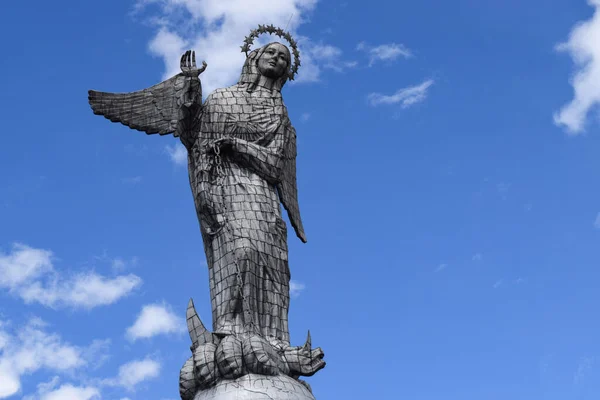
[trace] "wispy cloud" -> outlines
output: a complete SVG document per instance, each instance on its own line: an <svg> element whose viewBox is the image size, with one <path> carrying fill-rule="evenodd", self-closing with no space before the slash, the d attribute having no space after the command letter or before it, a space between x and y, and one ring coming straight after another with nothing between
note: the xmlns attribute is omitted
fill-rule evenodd
<svg viewBox="0 0 600 400"><path fill-rule="evenodd" d="M357 46L357 50L366 52L369 56L369 67L380 61L392 61L397 59L398 57L409 58L413 56L412 52L407 47L402 44L391 43L374 46L370 46L365 42L360 42Z"/></svg>
<svg viewBox="0 0 600 400"><path fill-rule="evenodd" d="M554 356L553 354L545 354L541 359L539 365L540 369L540 373L541 375L545 375L548 371L553 360Z"/></svg>
<svg viewBox="0 0 600 400"><path fill-rule="evenodd" d="M594 223L594 227L597 229L600 229L600 211L596 216Z"/></svg>
<svg viewBox="0 0 600 400"><path fill-rule="evenodd" d="M576 23L570 33L568 40L555 46L558 51L568 53L575 64L576 70L570 81L574 91L574 98L553 115L555 124L565 128L568 134L575 135L582 133L585 129L586 118L590 110L600 103L600 43L598 39L600 35L600 0L588 0L588 4L596 9L593 15L590 19Z"/></svg>
<svg viewBox="0 0 600 400"><path fill-rule="evenodd" d="M52 261L53 255L50 250L38 249L22 244L14 244L11 251L7 253L0 252L0 289L6 289L11 293L20 297L27 303L37 302L50 308L65 307L90 309L99 306L112 304L130 293L141 284L141 278L132 274L115 276L111 278L100 275L92 271L82 272L65 277L59 272L54 269Z"/></svg>
<svg viewBox="0 0 600 400"><path fill-rule="evenodd" d="M74 386L70 384L63 384L58 388L43 394L39 399L41 400L100 400L100 393L98 389L94 387L80 386Z"/></svg>
<svg viewBox="0 0 600 400"><path fill-rule="evenodd" d="M173 146L167 145L165 149L171 160L171 161L177 165L187 165L188 157L187 150L182 144L178 143Z"/></svg>
<svg viewBox="0 0 600 400"><path fill-rule="evenodd" d="M0 378L0 399L11 396L21 391L21 377L42 370L66 373L87 365L89 361L86 357L86 349L64 342L58 334L46 331L47 325L38 318L32 318L24 327L10 331L8 323L0 321ZM67 397L41 397L45 399L55 399ZM44 395L53 396L50 391Z"/></svg>
<svg viewBox="0 0 600 400"><path fill-rule="evenodd" d="M595 360L593 357L585 356L580 358L578 366L576 371L574 375L574 385L578 385L582 384L585 380L590 371L592 370Z"/></svg>
<svg viewBox="0 0 600 400"><path fill-rule="evenodd" d="M45 283L38 280L18 289L19 296L27 303L37 302L50 307L68 307L89 309L114 303L141 285L141 278L132 274L124 275L111 278L99 275L94 272L87 272L78 274L65 280L55 279Z"/></svg>
<svg viewBox="0 0 600 400"><path fill-rule="evenodd" d="M310 82L319 81L323 68L339 69L349 67L349 63L341 60L341 52L337 47L324 43L318 43L297 34L297 29L307 18L316 5L318 0L254 0L250 3L245 0L220 1L214 0L138 0L134 8L135 16L140 17L156 27L156 34L149 44L151 54L163 58L165 65L164 79L179 72L179 62L181 54L187 49L197 49L197 59L207 61L208 67L202 76L203 88L205 95L220 87L224 87L235 83L239 77L245 56L240 51L240 46L245 36L260 24L272 24L285 28L293 34L301 51L302 65L295 82ZM266 44L270 35L264 35L255 41L254 47ZM285 40L273 36L271 40L281 41L286 45Z"/></svg>
<svg viewBox="0 0 600 400"><path fill-rule="evenodd" d="M373 106L384 104L400 104L402 108L407 108L413 105L421 102L425 100L428 93L428 89L432 86L434 82L431 78L418 85L400 89L391 95L385 95L378 93L372 93L368 95L368 101Z"/></svg>
<svg viewBox="0 0 600 400"><path fill-rule="evenodd" d="M75 386L71 384L63 384L59 386L60 378L56 375L51 381L44 383L38 384L37 389L37 396L25 396L22 400L100 400L101 398L99 389L92 386Z"/></svg>
<svg viewBox="0 0 600 400"><path fill-rule="evenodd" d="M133 177L123 178L121 182L125 184L136 185L142 182L142 177L140 176L135 176Z"/></svg>
<svg viewBox="0 0 600 400"><path fill-rule="evenodd" d="M343 72L348 69L356 67L359 64L355 61L350 61L342 59L342 50L334 46L321 43L313 43L309 38L303 38L305 56L309 58L309 60L319 60L319 67L313 61L307 68L308 71L302 71L307 73L302 75L298 82L315 82L320 80L320 75L321 69L330 69L339 72Z"/></svg>
<svg viewBox="0 0 600 400"><path fill-rule="evenodd" d="M493 288L496 289L500 288L501 286L510 285L514 285L516 286L524 284L527 282L526 279L522 278L523 277L518 277L518 278L510 280L511 279L499 279L493 284Z"/></svg>
<svg viewBox="0 0 600 400"><path fill-rule="evenodd" d="M111 260L111 266L114 272L120 272L130 267L134 267L138 264L139 260L138 257L134 256L127 260L123 258L119 257L115 258Z"/></svg>
<svg viewBox="0 0 600 400"><path fill-rule="evenodd" d="M480 253L475 253L472 257L472 261L478 262L483 260L483 255Z"/></svg>
<svg viewBox="0 0 600 400"><path fill-rule="evenodd" d="M108 386L120 386L130 391L134 391L139 384L145 381L158 377L161 370L161 364L157 361L147 357L145 359L132 361L120 366L118 374L115 378L105 379L102 383Z"/></svg>
<svg viewBox="0 0 600 400"><path fill-rule="evenodd" d="M435 272L440 272L446 269L448 265L446 263L442 263L438 265L438 266L435 270Z"/></svg>
<svg viewBox="0 0 600 400"><path fill-rule="evenodd" d="M296 297L300 295L301 292L305 289L305 285L303 283L297 282L292 280L291 282L290 280L290 294L292 297Z"/></svg>
<svg viewBox="0 0 600 400"><path fill-rule="evenodd" d="M186 331L184 319L174 314L168 306L164 304L151 304L143 307L141 311L138 315L133 325L126 330L126 335L130 340L134 341L141 338L149 338L160 334L179 333Z"/></svg>

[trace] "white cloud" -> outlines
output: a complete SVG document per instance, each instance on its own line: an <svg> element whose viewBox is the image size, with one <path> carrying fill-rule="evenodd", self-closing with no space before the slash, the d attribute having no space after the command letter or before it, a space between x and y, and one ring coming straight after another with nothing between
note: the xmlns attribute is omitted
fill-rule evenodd
<svg viewBox="0 0 600 400"><path fill-rule="evenodd" d="M78 387L68 384L66 384L53 391L47 393L41 397L41 400L87 400L100 399L100 393L98 389L93 387Z"/></svg>
<svg viewBox="0 0 600 400"><path fill-rule="evenodd" d="M496 289L500 287L503 283L503 280L501 279L499 280L498 280L494 283L493 288Z"/></svg>
<svg viewBox="0 0 600 400"><path fill-rule="evenodd" d="M35 249L20 243L13 244L12 252L7 254L0 252L0 287L4 287L13 288L26 282L36 278L52 270L52 252L40 249Z"/></svg>
<svg viewBox="0 0 600 400"><path fill-rule="evenodd" d="M58 334L47 332L45 323L39 319L33 317L25 326L13 333L9 332L6 327L9 324L0 325L0 334L5 342L0 351L0 398L6 398L19 392L21 388L20 380L23 375L30 374L42 369L58 372L69 372L88 364L85 353L86 349L63 342ZM42 389L48 389L51 385L40 385ZM49 399L57 399L60 397L49 397Z"/></svg>
<svg viewBox="0 0 600 400"><path fill-rule="evenodd" d="M43 383L37 384L37 392L36 396L25 396L22 400L100 400L100 392L97 388L88 386L75 386L71 384L64 384L59 387L58 386L60 379L57 375L51 381Z"/></svg>
<svg viewBox="0 0 600 400"><path fill-rule="evenodd" d="M412 52L402 44L391 43L389 44L384 44L376 46L369 46L364 42L360 42L357 46L357 50L366 51L369 55L369 66L373 65L378 61L391 61L396 59L401 56L405 58L409 58L412 57Z"/></svg>
<svg viewBox="0 0 600 400"><path fill-rule="evenodd" d="M4 364L0 362L0 376L2 376L2 380L0 382L0 398L6 398L15 394L18 393L21 387L20 380L20 376L13 371L9 366Z"/></svg>
<svg viewBox="0 0 600 400"><path fill-rule="evenodd" d="M477 262L482 260L483 259L483 255L481 253L477 253L472 256L472 260Z"/></svg>
<svg viewBox="0 0 600 400"><path fill-rule="evenodd" d="M113 271L122 271L129 267L134 267L138 264L139 260L139 258L135 256L133 257L132 257L128 260L118 257L111 260L110 260Z"/></svg>
<svg viewBox="0 0 600 400"><path fill-rule="evenodd" d="M133 361L124 365L119 368L119 380L122 385L126 387L133 387L146 380L158 377L161 367L158 362L147 358L147 359L137 361Z"/></svg>
<svg viewBox="0 0 600 400"><path fill-rule="evenodd" d="M435 272L440 272L445 269L447 268L447 264L443 263L439 264L437 268L436 267Z"/></svg>
<svg viewBox="0 0 600 400"><path fill-rule="evenodd" d="M46 382L42 382L37 385L37 391L36 395L30 395L24 396L22 400L36 400L40 398L42 394L46 393L51 391L57 387L60 380L60 376L54 376L50 381Z"/></svg>
<svg viewBox="0 0 600 400"><path fill-rule="evenodd" d="M126 264L125 263L122 259L118 258L117 258L112 261L112 267L115 269L120 270L124 269Z"/></svg>
<svg viewBox="0 0 600 400"><path fill-rule="evenodd" d="M124 178L122 179L122 183L127 184L136 185L142 182L142 176L133 176L135 177Z"/></svg>
<svg viewBox="0 0 600 400"><path fill-rule="evenodd" d="M96 387L80 386L74 386L70 384L62 384L58 389L40 393L39 400L100 400L100 392Z"/></svg>
<svg viewBox="0 0 600 400"><path fill-rule="evenodd" d="M305 37L299 39L303 42L302 53L302 73L294 82L316 82L320 80L321 69L330 69L337 72L343 72L347 69L355 67L358 63L354 61L346 61L342 59L342 50L334 46L321 43L315 43Z"/></svg>
<svg viewBox="0 0 600 400"><path fill-rule="evenodd" d="M80 273L68 277L64 277L53 268L52 260L53 256L51 251L33 248L22 244L14 244L10 253L0 253L0 289L8 289L10 293L15 294L22 298L26 303L37 302L49 307L66 307L90 309L98 306L112 304L138 287L141 283L141 279L133 274L117 276L113 278L109 278L99 275L92 271Z"/></svg>
<svg viewBox="0 0 600 400"><path fill-rule="evenodd" d="M85 360L88 360L88 370L92 369L95 370L101 367L110 357L109 348L111 344L111 340L107 339L101 340L97 339L92 341L92 343L88 347L83 350L83 356Z"/></svg>
<svg viewBox="0 0 600 400"><path fill-rule="evenodd" d="M178 143L173 146L167 145L165 149L171 160L171 161L177 165L187 165L188 157L187 150L182 144Z"/></svg>
<svg viewBox="0 0 600 400"><path fill-rule="evenodd" d="M600 212L599 212L596 217L595 221L594 222L594 226L596 229L600 229Z"/></svg>
<svg viewBox="0 0 600 400"><path fill-rule="evenodd" d="M385 95L378 93L372 93L368 95L368 100L373 107L381 104L393 104L400 103L402 108L407 108L426 99L429 87L435 82L431 79L428 79L418 85L400 89L392 95Z"/></svg>
<svg viewBox="0 0 600 400"><path fill-rule="evenodd" d="M174 314L166 305L152 304L143 307L134 324L127 329L126 335L129 339L134 341L141 338L149 338L156 335L162 334L186 332L185 320Z"/></svg>
<svg viewBox="0 0 600 400"><path fill-rule="evenodd" d="M110 386L120 386L131 391L135 390L135 386L145 381L158 377L161 369L160 363L149 358L146 358L142 360L135 360L120 366L118 376L115 378L103 380L103 383Z"/></svg>
<svg viewBox="0 0 600 400"><path fill-rule="evenodd" d="M26 303L37 302L52 308L64 306L78 308L91 309L98 306L109 305L132 292L136 288L141 285L141 277L131 274L109 278L90 272L79 274L67 280L53 280L45 284L37 281L19 289L19 294Z"/></svg>
<svg viewBox="0 0 600 400"><path fill-rule="evenodd" d="M297 282L292 280L291 282L290 280L290 294L292 297L296 297L300 295L301 292L305 289L305 285L303 283Z"/></svg>
<svg viewBox="0 0 600 400"><path fill-rule="evenodd" d="M246 0L138 0L134 9L137 15L147 12L145 18L157 27L157 33L148 46L151 54L163 58L166 68L162 78L168 78L180 72L179 65L181 54L188 49L195 49L197 62L206 61L209 68L201 75L204 97L217 88L228 86L235 83L239 77L245 56L240 50L243 39L260 24L273 24L289 31L295 38L301 54L302 64L295 82L317 82L324 67L338 70L352 66L353 63L340 61L341 51L334 46L314 42L297 34L298 27L307 20L307 16L314 8L318 0L254 0L250 3ZM270 35L263 35L254 42L254 48L267 43ZM270 40L287 42L275 36L271 36Z"/></svg>
<svg viewBox="0 0 600 400"><path fill-rule="evenodd" d="M554 114L554 121L556 125L564 127L569 135L576 135L584 132L586 119L590 110L600 104L600 0L588 0L588 4L595 8L594 15L588 20L578 22L573 28L567 41L556 46L556 50L569 53L576 66L576 71L570 82L574 90L574 98Z"/></svg>
<svg viewBox="0 0 600 400"><path fill-rule="evenodd" d="M582 384L585 380L587 376L592 369L595 362L595 360L593 357L585 356L580 359L580 360L576 371L574 375L574 385L578 385Z"/></svg>

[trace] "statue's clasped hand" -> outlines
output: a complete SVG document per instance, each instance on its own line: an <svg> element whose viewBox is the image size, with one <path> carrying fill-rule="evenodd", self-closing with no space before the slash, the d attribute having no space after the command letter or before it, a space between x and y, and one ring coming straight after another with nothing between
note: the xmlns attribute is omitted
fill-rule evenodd
<svg viewBox="0 0 600 400"><path fill-rule="evenodd" d="M201 68L197 68L195 55L195 51L188 50L182 55L180 63L180 68L183 74L188 77L197 77L207 68L207 64L204 60Z"/></svg>
<svg viewBox="0 0 600 400"><path fill-rule="evenodd" d="M221 152L226 152L231 150L232 149L235 142L235 139L231 137L227 136L217 139L213 142L213 146L211 148L212 152L215 153L218 151Z"/></svg>

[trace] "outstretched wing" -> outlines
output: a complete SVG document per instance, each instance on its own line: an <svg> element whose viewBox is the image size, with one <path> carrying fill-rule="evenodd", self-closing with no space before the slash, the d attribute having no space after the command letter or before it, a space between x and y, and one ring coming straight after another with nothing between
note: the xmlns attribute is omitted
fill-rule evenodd
<svg viewBox="0 0 600 400"><path fill-rule="evenodd" d="M287 129L284 150L284 162L281 180L277 186L281 202L286 210L290 221L298 237L305 243L307 242L300 214L298 200L296 177L296 158L297 154L296 139L296 131L290 123Z"/></svg>
<svg viewBox="0 0 600 400"><path fill-rule="evenodd" d="M183 93L187 88L189 78L180 74L149 88L139 91L128 93L115 93L101 92L89 90L89 103L95 115L102 115L113 122L119 122L131 128L151 134L158 133L162 135L175 132L175 136L178 136L177 125L180 116L179 112L184 99Z"/></svg>

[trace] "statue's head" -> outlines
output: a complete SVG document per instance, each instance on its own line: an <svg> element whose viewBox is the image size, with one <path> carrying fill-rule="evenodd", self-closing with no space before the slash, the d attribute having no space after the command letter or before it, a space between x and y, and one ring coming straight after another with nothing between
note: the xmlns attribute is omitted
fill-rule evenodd
<svg viewBox="0 0 600 400"><path fill-rule="evenodd" d="M282 44L277 42L273 42L265 46L263 53L259 58L257 64L259 72L264 76L274 79L279 79L285 74L289 74L290 66L290 52L288 48Z"/></svg>
<svg viewBox="0 0 600 400"><path fill-rule="evenodd" d="M246 59L239 82L240 83L257 84L261 78L273 81L273 88L277 90L281 89L290 76L291 66L291 57L289 49L283 44L276 42L272 42L249 53Z"/></svg>

